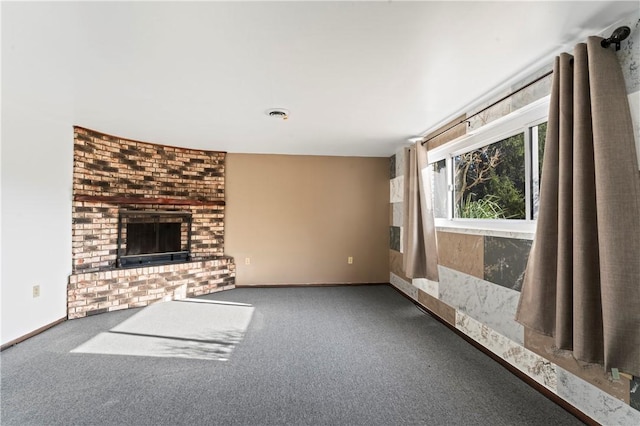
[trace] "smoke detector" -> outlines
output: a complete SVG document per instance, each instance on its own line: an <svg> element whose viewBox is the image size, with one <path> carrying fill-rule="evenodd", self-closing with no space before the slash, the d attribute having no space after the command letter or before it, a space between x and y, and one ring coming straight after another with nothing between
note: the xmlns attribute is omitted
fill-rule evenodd
<svg viewBox="0 0 640 426"><path fill-rule="evenodd" d="M289 116L289 111L285 109L281 108L273 108L275 109L270 109L266 111L266 114L271 117L280 118L284 120L287 120Z"/></svg>

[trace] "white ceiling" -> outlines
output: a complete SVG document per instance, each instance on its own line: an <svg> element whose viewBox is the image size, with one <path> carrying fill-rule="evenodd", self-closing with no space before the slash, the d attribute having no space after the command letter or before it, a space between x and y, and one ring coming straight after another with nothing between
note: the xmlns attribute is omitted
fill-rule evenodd
<svg viewBox="0 0 640 426"><path fill-rule="evenodd" d="M61 40L72 45L72 55L49 55L46 66L67 79L71 92L59 102L72 102L74 124L127 138L173 145L232 152L332 155L389 156L412 136L426 132L522 74L551 61L557 53L589 35L596 34L638 8L638 2L391 2L117 2L73 4L73 19L69 19L70 6L46 5L47 31L31 22L14 22L39 41L30 44L11 39L11 49L49 49L47 39L56 39L56 32L65 33ZM289 109L290 119L285 121L268 117L264 111L278 106ZM3 24L11 21L11 9L3 8ZM3 68L13 57L3 55ZM55 23L66 19L73 28Z"/></svg>

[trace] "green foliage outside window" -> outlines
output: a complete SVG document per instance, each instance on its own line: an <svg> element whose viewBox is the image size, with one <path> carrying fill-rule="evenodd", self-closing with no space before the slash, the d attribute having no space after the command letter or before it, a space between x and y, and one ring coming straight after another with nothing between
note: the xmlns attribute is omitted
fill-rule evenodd
<svg viewBox="0 0 640 426"><path fill-rule="evenodd" d="M482 199L474 201L472 199L472 194L469 195L461 204L458 217L463 218L474 218L487 219L504 218L504 211L497 201L497 197L488 195Z"/></svg>
<svg viewBox="0 0 640 426"><path fill-rule="evenodd" d="M526 219L525 188L525 143L524 132L467 153L454 157L455 173L455 218L513 219Z"/></svg>

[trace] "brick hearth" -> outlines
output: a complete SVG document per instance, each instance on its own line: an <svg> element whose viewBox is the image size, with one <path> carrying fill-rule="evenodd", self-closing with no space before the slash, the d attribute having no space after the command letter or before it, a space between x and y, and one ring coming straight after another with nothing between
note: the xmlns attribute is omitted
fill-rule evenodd
<svg viewBox="0 0 640 426"><path fill-rule="evenodd" d="M156 301L176 299L205 294L235 287L235 265L233 259L224 255L224 199L225 153L171 147L122 139L79 127L74 127L74 158L72 228L72 271L68 285L68 317L74 318L127 308L144 306ZM187 262L167 265L126 268L116 268L117 251L118 218L120 210L154 210L185 211L192 213L191 259Z"/></svg>

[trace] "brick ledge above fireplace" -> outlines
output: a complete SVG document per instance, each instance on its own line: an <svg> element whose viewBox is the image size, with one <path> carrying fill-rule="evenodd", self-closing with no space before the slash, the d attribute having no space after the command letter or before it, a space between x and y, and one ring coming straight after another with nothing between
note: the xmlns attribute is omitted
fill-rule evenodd
<svg viewBox="0 0 640 426"><path fill-rule="evenodd" d="M223 206L226 204L224 199L206 200L188 199L159 197L138 197L116 196L106 196L84 195L74 195L74 201L84 201L101 203L124 204L156 204L165 205L169 204L176 205L196 205L203 206L219 205Z"/></svg>

